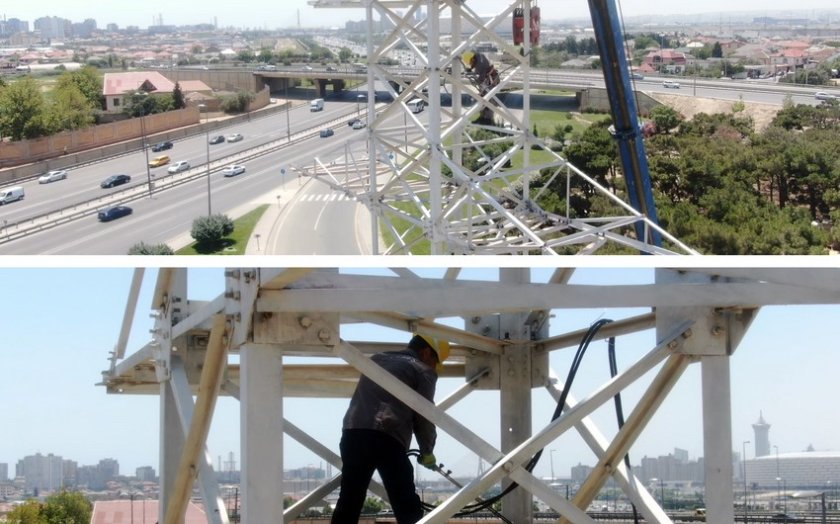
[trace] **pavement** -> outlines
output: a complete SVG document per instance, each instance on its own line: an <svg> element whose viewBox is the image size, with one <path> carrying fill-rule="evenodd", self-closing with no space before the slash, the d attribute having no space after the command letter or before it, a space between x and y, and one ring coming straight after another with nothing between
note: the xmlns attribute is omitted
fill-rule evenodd
<svg viewBox="0 0 840 524"><path fill-rule="evenodd" d="M245 255L259 256L272 255L283 255L283 253L268 253L264 251L267 246L276 245L273 238L280 233L279 228L283 214L294 201L298 194L310 183L317 183L309 179L300 184L291 181L282 184L252 200L223 213L234 220L246 214L261 205L268 204L267 208L254 228L245 250ZM371 213L364 205L358 204L356 209L355 234L359 245L363 250L362 255L372 255L371 226ZM194 242L188 230L165 242L169 246L176 251ZM328 187L324 184L324 190L329 191Z"/></svg>

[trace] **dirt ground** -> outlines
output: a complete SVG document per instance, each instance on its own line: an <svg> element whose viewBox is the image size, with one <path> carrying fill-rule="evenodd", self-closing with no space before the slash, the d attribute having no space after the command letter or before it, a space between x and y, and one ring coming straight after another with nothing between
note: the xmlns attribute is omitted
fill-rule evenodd
<svg viewBox="0 0 840 524"><path fill-rule="evenodd" d="M732 108L735 102L721 100L697 98L691 96L650 93L653 98L660 102L673 108L686 118L690 120L697 113L713 114L718 113L732 113ZM755 124L755 130L759 132L764 130L770 123L782 106L776 105L744 102L745 108L743 113L752 117Z"/></svg>

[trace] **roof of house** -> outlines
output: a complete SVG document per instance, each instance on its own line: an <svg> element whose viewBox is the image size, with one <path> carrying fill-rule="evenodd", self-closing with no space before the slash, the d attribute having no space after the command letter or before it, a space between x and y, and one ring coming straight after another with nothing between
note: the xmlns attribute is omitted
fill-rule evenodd
<svg viewBox="0 0 840 524"><path fill-rule="evenodd" d="M135 524L156 524L158 520L158 514L159 500L144 500L136 499L132 500L95 501L91 520L91 524L127 524L131 522ZM187 508L185 519L180 522L184 524L206 524L207 518L203 510L190 501Z"/></svg>
<svg viewBox="0 0 840 524"><path fill-rule="evenodd" d="M150 71L144 71L142 72L114 73L106 73L104 76L103 95L108 96L121 95L128 91L136 91L141 88L145 91L152 93L171 93L174 88L174 83L158 72Z"/></svg>
<svg viewBox="0 0 840 524"><path fill-rule="evenodd" d="M180 89L185 93L189 92L204 91L212 91L212 88L211 88L201 80L184 80L179 82Z"/></svg>

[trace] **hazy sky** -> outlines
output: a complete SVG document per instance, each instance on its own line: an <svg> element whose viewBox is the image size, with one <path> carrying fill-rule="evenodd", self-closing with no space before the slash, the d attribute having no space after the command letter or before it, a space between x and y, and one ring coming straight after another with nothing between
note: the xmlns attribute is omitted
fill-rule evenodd
<svg viewBox="0 0 840 524"><path fill-rule="evenodd" d="M3 362L0 398L4 399L0 437L0 462L7 462L12 476L16 462L30 453L54 454L91 466L104 458L117 458L122 474L133 475L136 467L150 465L158 471L158 397L109 395L98 385L117 337L132 274L132 269L0 269L2 340L0 347ZM837 395L837 371L840 367L840 353L836 349L836 327L840 306L769 307L762 310L732 360L733 416L733 450L740 452L743 440L755 441L751 425L761 414L771 424L770 445L777 445L780 453L803 451L811 444L816 450L839 451L840 422L828 416ZM703 454L702 444L699 364L690 367L630 455L635 466L646 456L668 455L676 447L687 449L693 461ZM285 416L336 451L347 400L290 399L286 403ZM208 444L214 463L232 451L239 466L238 402L229 398L219 399ZM472 395L449 412L496 446L499 442L495 394L484 393ZM549 475L553 454L555 475L566 476L574 464L594 464L594 457L575 435L555 440L538 467L537 475ZM580 400L609 377L605 341L592 344L571 393ZM620 319L644 310L557 310L551 322L551 335L582 329L601 317ZM609 270L579 269L571 283L643 283L652 281L651 269ZM478 465L474 455L443 434L435 454L455 473L475 473ZM156 270L148 270L127 355L133 353L149 340L149 300ZM214 298L224 285L220 269L191 270L190 299ZM617 338L619 369L624 369L653 346L653 332ZM405 340L404 335L356 325L341 332L344 339ZM320 459L286 438L286 469L320 463ZM535 391L534 424L539 429L548 422L555 407L546 392ZM566 350L552 354L552 368L565 379L573 351ZM615 433L615 415L611 409L597 412L594 420L605 434ZM438 400L452 392L461 381L449 379L439 381ZM625 414L631 412L640 388L633 388L624 395ZM475 269L465 272L475 278L495 278L496 270ZM545 281L547 270L535 270L535 279ZM751 443L746 455L755 454Z"/></svg>
<svg viewBox="0 0 840 524"><path fill-rule="evenodd" d="M101 28L112 22L122 27L129 25L148 27L157 16L162 16L165 24L213 23L215 17L220 27L228 26L272 29L280 27L293 27L297 25L298 10L302 27L341 25L346 19L364 19L364 11L359 9L330 8L316 10L305 0L284 0L280 2L255 1L244 4L233 2L207 2L203 0L183 0L176 2L161 0L147 0L135 2L104 3L94 0L35 0L28 2L6 3L0 13L8 18L14 17L31 22L42 16L58 16L79 22L86 18L94 18ZM792 6L799 10L838 9L837 0L802 0L794 3L778 0L743 0L736 2L725 0L710 0L692 5L672 0L625 0L619 4L625 16L661 14L727 13L752 10L767 11L790 10ZM589 17L588 4L582 0L568 1L553 1L540 3L544 19ZM467 3L481 14L491 14L511 5L507 0L484 0L477 2L471 0Z"/></svg>

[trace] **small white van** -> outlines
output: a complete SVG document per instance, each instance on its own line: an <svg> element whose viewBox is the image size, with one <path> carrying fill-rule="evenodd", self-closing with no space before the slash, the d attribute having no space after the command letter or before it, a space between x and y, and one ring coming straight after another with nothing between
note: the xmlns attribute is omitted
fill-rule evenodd
<svg viewBox="0 0 840 524"><path fill-rule="evenodd" d="M320 111L324 109L324 100L319 98L319 99L312 100L310 103L310 111L313 112Z"/></svg>
<svg viewBox="0 0 840 524"><path fill-rule="evenodd" d="M6 204L20 200L24 199L24 189L21 185L7 188L0 189L0 205Z"/></svg>

